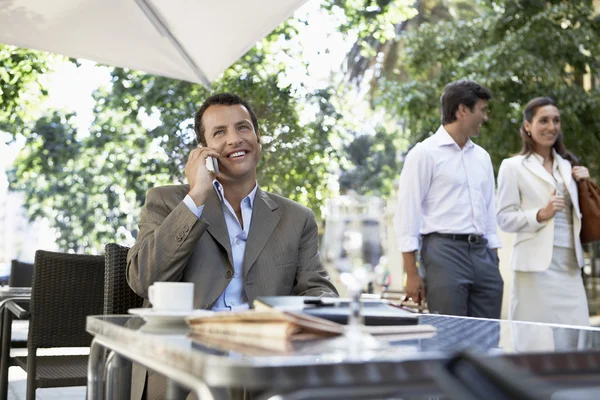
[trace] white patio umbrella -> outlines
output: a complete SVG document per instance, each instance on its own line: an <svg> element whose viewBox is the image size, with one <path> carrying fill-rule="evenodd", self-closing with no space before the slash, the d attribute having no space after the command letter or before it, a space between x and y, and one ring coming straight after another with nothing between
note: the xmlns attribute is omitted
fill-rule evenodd
<svg viewBox="0 0 600 400"><path fill-rule="evenodd" d="M110 65L140 70L150 73L207 85L308 0L25 0L0 0L0 42L26 48L42 50L75 58L83 58Z"/></svg>

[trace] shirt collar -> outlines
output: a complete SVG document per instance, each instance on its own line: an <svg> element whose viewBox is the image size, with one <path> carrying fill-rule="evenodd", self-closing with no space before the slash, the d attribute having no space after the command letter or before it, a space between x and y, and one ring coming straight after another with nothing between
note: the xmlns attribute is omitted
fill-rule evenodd
<svg viewBox="0 0 600 400"><path fill-rule="evenodd" d="M459 146L456 142L443 126L442 124L438 129L434 135L439 146L454 145ZM465 144L464 148L469 148L474 147L474 143L469 138Z"/></svg>
<svg viewBox="0 0 600 400"><path fill-rule="evenodd" d="M221 202L224 202L225 200L224 194L224 190L222 185L217 179L213 179L213 186ZM249 204L250 208L252 208L254 204L255 197L258 187L257 181L252 191L242 200L242 202L247 199L248 199Z"/></svg>

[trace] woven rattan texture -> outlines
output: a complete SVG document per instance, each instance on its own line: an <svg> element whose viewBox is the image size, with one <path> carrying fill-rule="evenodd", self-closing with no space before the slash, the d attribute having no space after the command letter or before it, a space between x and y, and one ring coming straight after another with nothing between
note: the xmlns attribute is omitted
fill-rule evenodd
<svg viewBox="0 0 600 400"><path fill-rule="evenodd" d="M38 382L37 386L42 388L53 387L80 386L86 385L87 381L87 366L88 356L84 355L74 356L70 355L68 356L37 357L36 366L36 377ZM27 357L17 357L14 361L25 370L26 368Z"/></svg>
<svg viewBox="0 0 600 400"><path fill-rule="evenodd" d="M137 308L142 307L143 302L143 298L137 295L130 287L127 282L126 276L128 247L123 246L113 243L111 243L105 246L105 267L104 290L104 314L110 315L117 314L126 314L130 308Z"/></svg>
<svg viewBox="0 0 600 400"><path fill-rule="evenodd" d="M33 264L19 261L17 260L11 260L11 272L9 277L8 284L11 287L32 287Z"/></svg>
<svg viewBox="0 0 600 400"><path fill-rule="evenodd" d="M58 253L38 250L35 256L35 262L30 310L32 315L30 320L28 342L34 348L69 347L85 347L90 345L92 337L85 330L86 316L103 314L104 257L87 255Z"/></svg>

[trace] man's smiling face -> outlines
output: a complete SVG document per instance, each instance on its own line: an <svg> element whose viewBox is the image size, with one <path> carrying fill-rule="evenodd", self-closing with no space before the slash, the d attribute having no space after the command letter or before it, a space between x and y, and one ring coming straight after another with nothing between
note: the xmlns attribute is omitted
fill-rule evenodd
<svg viewBox="0 0 600 400"><path fill-rule="evenodd" d="M219 162L220 172L219 177L230 181L237 181L256 180L256 169L260 156L259 136L253 126L251 117L247 109L241 104L234 105L213 105L207 108L202 117L202 125L204 129L204 136L207 146L220 153Z"/></svg>

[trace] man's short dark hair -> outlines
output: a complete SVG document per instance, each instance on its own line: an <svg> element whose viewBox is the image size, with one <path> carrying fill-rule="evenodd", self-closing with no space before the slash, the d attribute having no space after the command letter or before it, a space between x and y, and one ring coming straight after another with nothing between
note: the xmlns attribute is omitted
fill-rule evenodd
<svg viewBox="0 0 600 400"><path fill-rule="evenodd" d="M441 97L442 123L443 125L451 123L456 120L456 113L461 103L466 106L472 111L475 104L478 100L489 100L493 97L491 91L475 82L468 80L461 80L447 84L443 94Z"/></svg>
<svg viewBox="0 0 600 400"><path fill-rule="evenodd" d="M222 105L229 106L238 104L244 106L247 110L250 116L256 134L258 134L258 125L257 118L251 106L239 96L231 93L218 93L207 98L195 114L194 121L194 130L199 143L203 146L206 146L205 133L205 129L202 123L202 119L203 115L208 108L213 105Z"/></svg>

